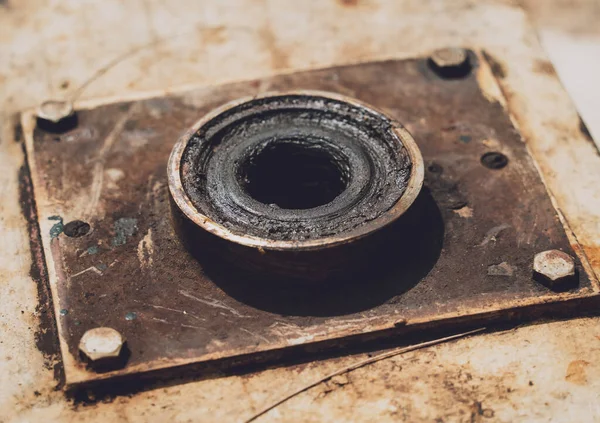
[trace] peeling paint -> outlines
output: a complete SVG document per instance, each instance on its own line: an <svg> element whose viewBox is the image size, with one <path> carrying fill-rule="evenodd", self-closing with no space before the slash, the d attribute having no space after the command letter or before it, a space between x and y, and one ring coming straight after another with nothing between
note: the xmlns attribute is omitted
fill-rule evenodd
<svg viewBox="0 0 600 423"><path fill-rule="evenodd" d="M502 263L496 265L492 265L488 266L487 274L491 276L509 276L507 277L513 276L515 269L515 268L506 262L502 262Z"/></svg>

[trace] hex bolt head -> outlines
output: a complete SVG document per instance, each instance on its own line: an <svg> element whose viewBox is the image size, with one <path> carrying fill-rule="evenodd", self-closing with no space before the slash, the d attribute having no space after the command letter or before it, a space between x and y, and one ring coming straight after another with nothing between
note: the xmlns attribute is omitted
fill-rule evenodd
<svg viewBox="0 0 600 423"><path fill-rule="evenodd" d="M101 327L87 330L82 337L79 344L79 349L85 358L89 361L90 365L107 364L109 365L117 363L122 354L126 340L117 330L106 327Z"/></svg>
<svg viewBox="0 0 600 423"><path fill-rule="evenodd" d="M70 116L74 113L72 103L66 101L52 100L48 100L39 105L37 109L37 117L54 123L57 123L64 119L68 118Z"/></svg>
<svg viewBox="0 0 600 423"><path fill-rule="evenodd" d="M466 77L470 72L472 68L468 52L464 49L460 48L445 48L433 52L428 61L430 68L439 76L445 79L457 79Z"/></svg>
<svg viewBox="0 0 600 423"><path fill-rule="evenodd" d="M562 290L570 288L577 281L575 264L574 260L570 255L558 250L550 250L535 254L533 265L534 278L538 281L546 285L553 290Z"/></svg>
<svg viewBox="0 0 600 423"><path fill-rule="evenodd" d="M51 132L63 132L75 126L77 122L76 114L75 114L72 103L68 101L54 100L48 100L39 105L36 111L37 121L38 126L42 129Z"/></svg>

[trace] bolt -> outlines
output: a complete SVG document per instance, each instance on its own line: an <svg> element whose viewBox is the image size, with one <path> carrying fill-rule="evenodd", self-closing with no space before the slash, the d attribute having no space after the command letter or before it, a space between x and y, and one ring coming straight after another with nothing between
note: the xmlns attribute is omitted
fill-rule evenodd
<svg viewBox="0 0 600 423"><path fill-rule="evenodd" d="M79 347L80 352L85 356L91 365L112 365L119 361L122 356L123 347L126 341L124 337L119 332L114 329L106 327L100 327L86 331L80 340Z"/></svg>
<svg viewBox="0 0 600 423"><path fill-rule="evenodd" d="M472 68L468 53L465 49L459 48L445 48L433 52L428 61L430 67L441 77L447 79L457 79L466 77L470 72Z"/></svg>
<svg viewBox="0 0 600 423"><path fill-rule="evenodd" d="M54 133L63 132L75 126L78 121L71 102L56 100L48 100L39 105L36 113L38 126L42 129Z"/></svg>
<svg viewBox="0 0 600 423"><path fill-rule="evenodd" d="M574 260L570 255L558 250L548 250L535 255L533 264L534 278L540 282L555 290L563 290L570 287L576 280L575 276L576 272Z"/></svg>

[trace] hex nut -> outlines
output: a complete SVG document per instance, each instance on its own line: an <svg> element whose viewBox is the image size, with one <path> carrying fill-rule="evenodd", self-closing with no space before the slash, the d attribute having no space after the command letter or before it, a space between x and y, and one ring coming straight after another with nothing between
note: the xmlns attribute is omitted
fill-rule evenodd
<svg viewBox="0 0 600 423"><path fill-rule="evenodd" d="M118 359L121 354L124 345L126 341L124 337L116 330L108 327L101 327L87 330L82 337L79 344L79 350L85 357L91 363L112 361Z"/></svg>
<svg viewBox="0 0 600 423"><path fill-rule="evenodd" d="M574 259L570 255L558 250L549 250L537 254L534 258L533 267L534 275L535 279L553 289L565 289L570 287L576 280L576 271Z"/></svg>
<svg viewBox="0 0 600 423"><path fill-rule="evenodd" d="M62 132L70 129L77 124L77 118L72 103L68 101L54 100L48 100L39 105L36 111L37 121L38 126L42 129L51 132Z"/></svg>
<svg viewBox="0 0 600 423"><path fill-rule="evenodd" d="M429 59L429 67L441 77L447 79L455 79L462 78L468 75L472 68L468 52L464 49L460 48L445 48L433 52Z"/></svg>
<svg viewBox="0 0 600 423"><path fill-rule="evenodd" d="M72 115L74 112L72 103L67 101L53 100L49 100L44 102L38 107L37 112L37 117L51 122L57 123L66 118Z"/></svg>

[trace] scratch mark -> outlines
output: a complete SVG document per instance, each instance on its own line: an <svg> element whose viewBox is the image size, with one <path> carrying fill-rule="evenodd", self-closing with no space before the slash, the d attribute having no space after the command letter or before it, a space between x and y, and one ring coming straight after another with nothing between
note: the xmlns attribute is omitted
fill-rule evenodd
<svg viewBox="0 0 600 423"><path fill-rule="evenodd" d="M134 103L119 119L115 124L111 131L107 136L104 141L103 145L98 154L98 158L102 161L115 143L123 129L127 121L135 110L137 110L137 103Z"/></svg>
<svg viewBox="0 0 600 423"><path fill-rule="evenodd" d="M197 329L206 330L205 328L192 325L182 324L179 326L187 328L192 328Z"/></svg>
<svg viewBox="0 0 600 423"><path fill-rule="evenodd" d="M90 246L90 247L80 254L79 257L81 258L85 256L97 254L100 251L98 246Z"/></svg>
<svg viewBox="0 0 600 423"><path fill-rule="evenodd" d="M269 340L263 336L252 332L251 331L244 328L240 328L240 330L249 334L267 343L269 342Z"/></svg>
<svg viewBox="0 0 600 423"><path fill-rule="evenodd" d="M170 325L176 326L178 326L174 324L170 322L169 322L165 319L163 319L152 317L152 320L156 321ZM205 328L197 326L184 324L181 324L180 327L198 329L203 330L207 330Z"/></svg>
<svg viewBox="0 0 600 423"><path fill-rule="evenodd" d="M376 316L366 317L367 316L353 319L348 319L338 320L334 319L327 321L336 324L340 324L338 325L357 323L362 323L366 321L381 319L381 316Z"/></svg>
<svg viewBox="0 0 600 423"><path fill-rule="evenodd" d="M113 267L118 261L118 259L111 262L108 266L104 264L99 264L95 266L92 266L79 272L75 274L70 276L70 278L73 278L89 271L91 271L101 276L105 273L103 272L108 269Z"/></svg>
<svg viewBox="0 0 600 423"><path fill-rule="evenodd" d="M151 266L153 261L154 246L152 239L152 229L150 228L147 233L140 241L138 244L137 254L140 264L142 268L147 268Z"/></svg>
<svg viewBox="0 0 600 423"><path fill-rule="evenodd" d="M93 266L90 267L79 272L73 275L71 275L71 279L81 275L88 272L89 271L91 271L101 276L103 275L103 272L98 269L97 267Z"/></svg>
<svg viewBox="0 0 600 423"><path fill-rule="evenodd" d="M160 38L154 38L149 42L141 44L130 49L115 57L104 65L99 68L75 90L70 96L70 101L75 102L92 83L97 80L121 63L133 57L144 50L156 47L163 43L189 34L199 30L204 31L218 31L221 26L209 26L195 25L190 28L185 29L176 33ZM234 31L247 32L251 34L255 34L255 29L250 26L234 26L226 28L229 31Z"/></svg>
<svg viewBox="0 0 600 423"><path fill-rule="evenodd" d="M244 423L249 423L254 421L263 415L292 398L339 375L343 375L352 371L369 365L382 360L427 347L443 343L448 341L457 339L483 331L486 328L481 328L472 331L458 334L425 342L411 346L398 348L391 351L385 352L354 363L348 366L343 367L323 377L318 378L317 380L294 391L256 413L244 421Z"/></svg>
<svg viewBox="0 0 600 423"><path fill-rule="evenodd" d="M244 318L248 318L252 316L243 315L233 308L217 300L213 299L209 297L206 299L199 298L185 291L181 290L180 289L179 293L186 297L194 300L211 307L223 309L228 311L237 317Z"/></svg>
<svg viewBox="0 0 600 423"><path fill-rule="evenodd" d="M483 240L479 245L481 247L486 245L491 241L496 241L496 237L504 230L510 228L511 226L507 224L501 224L490 229L486 234Z"/></svg>
<svg viewBox="0 0 600 423"><path fill-rule="evenodd" d="M196 319L200 321L206 321L206 319L200 317L186 311L162 306L158 305L155 305L143 302L138 300L134 300L134 301L143 305L157 309L159 309L176 312L179 313L189 316Z"/></svg>
<svg viewBox="0 0 600 423"><path fill-rule="evenodd" d="M303 335L304 331L298 326L291 324L283 322L276 321L276 322L269 326L270 332L280 337L284 337L288 336L292 334L299 335Z"/></svg>
<svg viewBox="0 0 600 423"><path fill-rule="evenodd" d="M90 189L90 199L88 205L83 214L89 218L97 207L99 203L100 198L103 185L104 175L104 167L106 154L108 153L118 138L130 116L137 107L134 104L119 119L105 139L103 145L98 154L98 157L93 169L93 177Z"/></svg>
<svg viewBox="0 0 600 423"><path fill-rule="evenodd" d="M103 163L99 162L94 165L92 183L90 187L90 198L86 209L83 214L85 216L89 218L92 214L92 212L96 209L100 199L103 183Z"/></svg>

